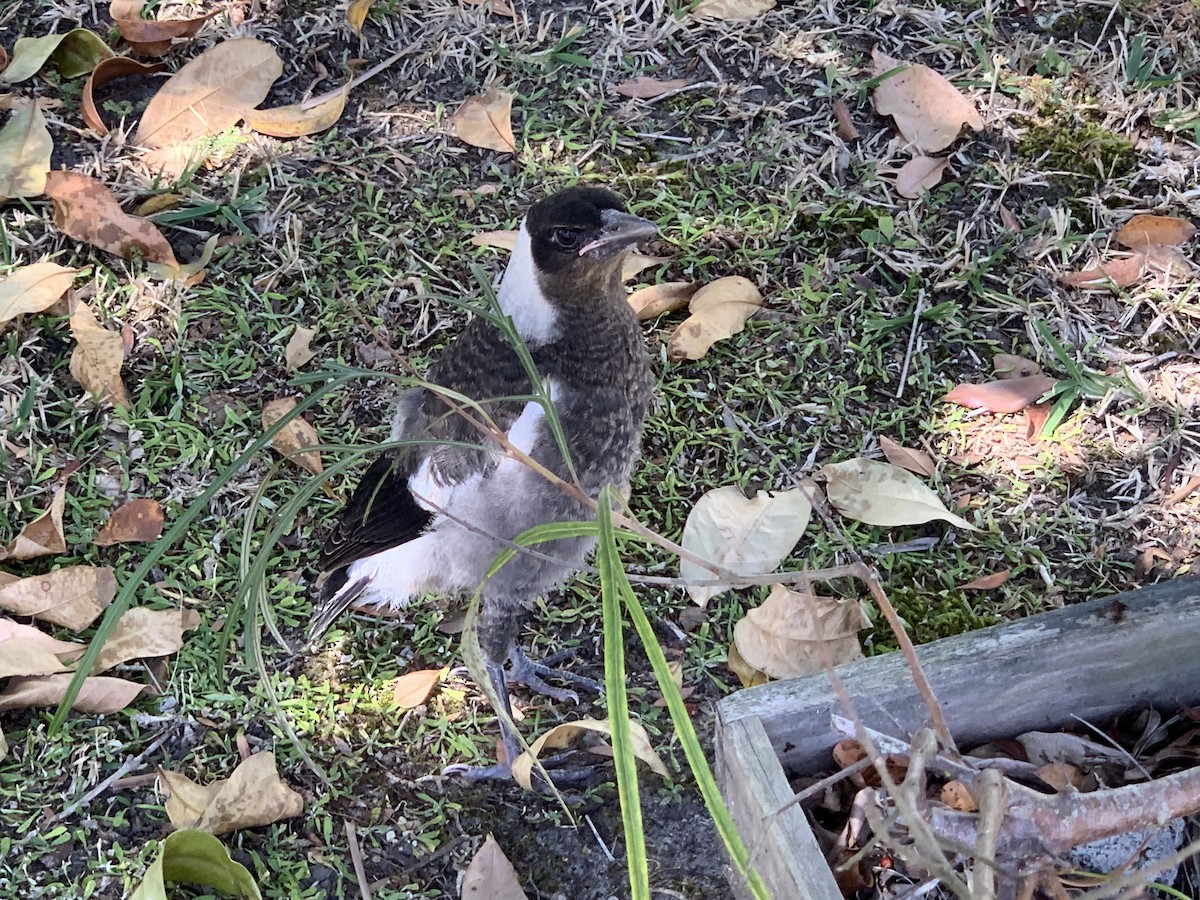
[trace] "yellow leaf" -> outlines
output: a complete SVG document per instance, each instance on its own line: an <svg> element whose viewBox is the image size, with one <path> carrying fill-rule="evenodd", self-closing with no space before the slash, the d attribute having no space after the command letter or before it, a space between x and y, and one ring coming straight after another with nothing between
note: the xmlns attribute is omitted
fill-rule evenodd
<svg viewBox="0 0 1200 900"><path fill-rule="evenodd" d="M587 718L556 726L533 742L528 750L522 753L512 764L512 774L515 781L528 791L532 789L531 775L534 762L545 748L558 749L566 747L586 731L611 735L611 724L607 721ZM648 734L639 722L630 721L632 743L636 757L647 763L654 772L669 780L669 771L652 747Z"/></svg>
<svg viewBox="0 0 1200 900"><path fill-rule="evenodd" d="M426 701L433 689L449 672L448 668L412 671L400 677L393 683L393 701L402 709L410 709L418 707Z"/></svg>
<svg viewBox="0 0 1200 900"><path fill-rule="evenodd" d="M124 357L124 343L121 334L104 329L86 304L80 302L70 320L71 332L77 343L71 357L69 367L71 374L79 384L99 402L109 402L116 406L127 407L131 404L120 375Z"/></svg>
<svg viewBox="0 0 1200 900"><path fill-rule="evenodd" d="M324 471L319 452L308 449L321 443L314 428L300 416L294 416L274 437L271 444L275 450L309 473L316 475ZM264 406L262 413L262 423L264 431L270 428L287 415L296 407L295 398L286 397L271 401Z"/></svg>
<svg viewBox="0 0 1200 900"><path fill-rule="evenodd" d="M79 693L72 704L72 709L94 714L116 712L128 706L147 687L121 678L99 676L85 678ZM34 707L57 706L63 699L73 676L69 674L12 678L0 696L0 710Z"/></svg>
<svg viewBox="0 0 1200 900"><path fill-rule="evenodd" d="M269 824L299 815L303 810L303 798L279 779L273 752L261 752L251 756L237 766L230 778L202 787L181 774L159 770L171 793L167 806L168 817L176 828L193 828L218 835L236 830Z"/></svg>
<svg viewBox="0 0 1200 900"><path fill-rule="evenodd" d="M180 609L154 610L139 607L126 610L122 615L106 640L91 672L104 671L129 660L171 655L181 649L184 631L195 629L200 621L199 614L193 610Z"/></svg>
<svg viewBox="0 0 1200 900"><path fill-rule="evenodd" d="M79 270L66 267L53 263L46 262L19 267L0 280L0 325L22 314L41 312L58 300L71 286Z"/></svg>
<svg viewBox="0 0 1200 900"><path fill-rule="evenodd" d="M511 123L511 111L514 95L500 89L494 84L487 88L483 95L467 98L451 118L451 127L458 138L473 146L504 152L515 153L517 149Z"/></svg>
<svg viewBox="0 0 1200 900"><path fill-rule="evenodd" d="M17 107L8 121L0 132L0 199L36 196L44 192L53 146L53 142L38 104L31 100Z"/></svg>
<svg viewBox="0 0 1200 900"><path fill-rule="evenodd" d="M294 330L285 348L285 367L287 371L295 371L312 359L316 355L309 344L318 331L314 328L309 328L297 325Z"/></svg>
<svg viewBox="0 0 1200 900"><path fill-rule="evenodd" d="M1186 219L1175 217L1147 214L1137 214L1130 218L1115 235L1118 244L1133 250L1143 250L1154 245L1179 246L1191 239L1196 234L1196 227Z"/></svg>
<svg viewBox="0 0 1200 900"><path fill-rule="evenodd" d="M825 465L820 470L827 480L828 501L842 514L871 525L886 526L920 524L939 519L960 527L975 531L980 530L960 517L948 511L934 491L909 472L889 464L855 457L845 462Z"/></svg>
<svg viewBox="0 0 1200 900"><path fill-rule="evenodd" d="M332 127L342 115L349 95L348 84L319 98L302 103L267 109L256 109L249 112L245 118L247 127L257 132L280 138L291 138L318 133Z"/></svg>
<svg viewBox="0 0 1200 900"><path fill-rule="evenodd" d="M827 665L835 666L863 657L856 632L869 625L857 601L817 596L810 593L793 591L781 585L775 585L766 600L734 625L734 646L747 665L773 678L790 678L824 670Z"/></svg>
<svg viewBox="0 0 1200 900"><path fill-rule="evenodd" d="M762 298L757 288L747 279L737 275L718 279L698 290L689 303L691 314L670 336L667 346L668 357L676 361L701 359L715 342L733 336L742 330L747 319L762 306Z"/></svg>
<svg viewBox="0 0 1200 900"><path fill-rule="evenodd" d="M58 555L67 551L63 531L63 520L66 490L64 485L57 489L48 508L30 523L10 542L5 551L6 558L17 560L25 560L47 555Z"/></svg>
<svg viewBox="0 0 1200 900"><path fill-rule="evenodd" d="M364 25L369 12L373 4L374 0L350 0L346 14L347 22L354 33L360 34Z"/></svg>
<svg viewBox="0 0 1200 900"><path fill-rule="evenodd" d="M655 318L663 314L684 308L698 289L697 285L687 282L668 282L649 286L633 292L627 299L639 320L644 321Z"/></svg>

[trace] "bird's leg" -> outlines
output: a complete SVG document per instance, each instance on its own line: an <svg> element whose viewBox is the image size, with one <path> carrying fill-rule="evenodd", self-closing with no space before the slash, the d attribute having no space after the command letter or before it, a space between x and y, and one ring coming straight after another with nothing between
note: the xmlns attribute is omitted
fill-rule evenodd
<svg viewBox="0 0 1200 900"><path fill-rule="evenodd" d="M563 688L556 688L546 683L545 678L552 678L568 682L583 690L598 694L602 693L603 685L596 680L565 670L554 668L554 664L574 656L574 650L558 652L540 662L532 661L514 640L508 644L507 659L509 665L508 676L510 680L524 684L531 690L558 701L578 704L579 696L575 691Z"/></svg>

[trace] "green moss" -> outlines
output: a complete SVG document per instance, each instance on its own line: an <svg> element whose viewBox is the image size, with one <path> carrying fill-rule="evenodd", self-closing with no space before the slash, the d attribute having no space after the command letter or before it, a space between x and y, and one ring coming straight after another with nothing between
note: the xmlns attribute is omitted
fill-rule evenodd
<svg viewBox="0 0 1200 900"><path fill-rule="evenodd" d="M1018 146L1018 153L1029 159L1046 158L1049 168L1093 179L1105 179L1123 176L1132 170L1136 161L1136 151L1130 140L1097 124L1071 121L1060 115L1051 120L1033 125L1022 138Z"/></svg>

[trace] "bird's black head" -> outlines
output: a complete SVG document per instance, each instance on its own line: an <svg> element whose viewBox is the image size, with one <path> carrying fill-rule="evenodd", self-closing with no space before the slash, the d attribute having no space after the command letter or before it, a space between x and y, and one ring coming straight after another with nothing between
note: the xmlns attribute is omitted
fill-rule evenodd
<svg viewBox="0 0 1200 900"><path fill-rule="evenodd" d="M525 226L529 234L533 259L539 271L547 275L569 275L578 280L592 281L597 275L620 271L620 261L626 250L658 233L656 226L647 220L628 214L621 199L606 188L578 186L563 190L536 203L527 214Z"/></svg>

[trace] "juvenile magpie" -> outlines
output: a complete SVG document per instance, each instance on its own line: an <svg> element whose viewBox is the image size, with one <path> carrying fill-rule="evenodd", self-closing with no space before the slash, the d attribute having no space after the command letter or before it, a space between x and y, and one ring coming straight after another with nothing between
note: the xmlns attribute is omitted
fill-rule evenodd
<svg viewBox="0 0 1200 900"><path fill-rule="evenodd" d="M524 364L499 326L482 315L475 317L426 373L429 385L402 394L392 425L391 440L413 442L376 458L326 538L309 638L315 641L348 606L399 609L424 594L448 594L475 591L495 557L515 538L537 524L593 519L593 510L515 456L512 447L593 499L610 482L626 492L653 386L645 344L622 287L622 260L633 245L657 233L654 223L627 213L619 197L607 189L575 186L541 200L529 209L496 297L526 346L561 426L567 458L554 435ZM507 708L509 679L558 700L578 699L573 691L550 686L544 679L553 676L578 684L591 681L530 660L515 641L526 606L580 569L593 545L589 538L540 543L537 554L519 554L484 584L478 632L492 686ZM507 761L485 768L453 767L468 778L508 777L520 747L516 735L501 726ZM497 431L481 428L482 412Z"/></svg>

